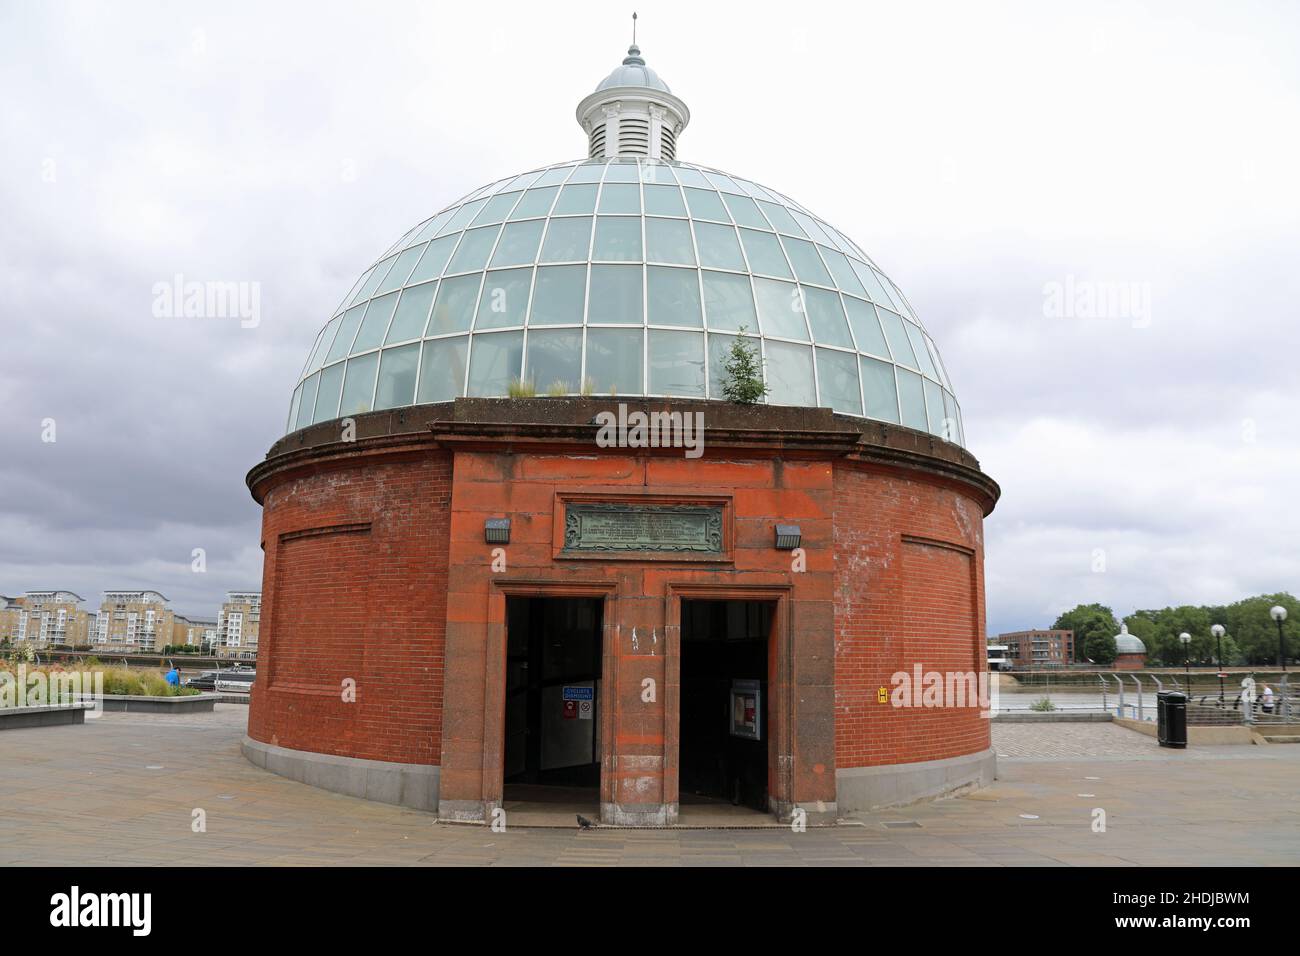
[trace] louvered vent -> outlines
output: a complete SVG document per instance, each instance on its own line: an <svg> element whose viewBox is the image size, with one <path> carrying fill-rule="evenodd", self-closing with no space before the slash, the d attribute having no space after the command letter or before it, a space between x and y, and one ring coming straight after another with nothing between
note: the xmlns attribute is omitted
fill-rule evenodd
<svg viewBox="0 0 1300 956"><path fill-rule="evenodd" d="M671 129L666 126L661 126L661 150L662 158L668 160L675 160L675 137Z"/></svg>
<svg viewBox="0 0 1300 956"><path fill-rule="evenodd" d="M645 156L649 155L649 124L647 120L632 118L622 118L619 127L619 153L626 155L638 155Z"/></svg>
<svg viewBox="0 0 1300 956"><path fill-rule="evenodd" d="M603 156L605 151L606 129L605 124L602 123L594 128L590 137L589 158L598 158Z"/></svg>

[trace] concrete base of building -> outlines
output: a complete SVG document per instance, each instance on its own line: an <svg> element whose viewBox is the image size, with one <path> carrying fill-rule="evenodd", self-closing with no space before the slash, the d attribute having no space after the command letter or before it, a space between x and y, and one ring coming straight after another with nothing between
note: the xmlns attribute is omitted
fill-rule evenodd
<svg viewBox="0 0 1300 956"><path fill-rule="evenodd" d="M103 695L102 700L102 711L109 712L161 713L172 714L212 713L218 700L218 694L199 694L173 697L153 697L122 695Z"/></svg>
<svg viewBox="0 0 1300 956"><path fill-rule="evenodd" d="M615 803L601 803L601 823L608 826L653 827L662 827L676 825L678 817L678 804L653 804L628 806Z"/></svg>
<svg viewBox="0 0 1300 956"><path fill-rule="evenodd" d="M472 800L438 800L436 808L440 820L465 823L488 823L494 809L498 809L496 804L490 806L486 801ZM433 768L436 772L439 768Z"/></svg>
<svg viewBox="0 0 1300 956"><path fill-rule="evenodd" d="M996 775L996 754L991 748L978 753L937 760L893 765L840 769L836 770L838 809L841 815L857 811L867 811L912 803L991 785Z"/></svg>
<svg viewBox="0 0 1300 956"><path fill-rule="evenodd" d="M284 777L322 789L364 799L433 812L439 811L438 796L440 768L436 766L397 763L309 752L272 745L244 737L241 746L244 756L256 766Z"/></svg>
<svg viewBox="0 0 1300 956"><path fill-rule="evenodd" d="M0 708L0 730L7 730L36 727L75 724L84 724L86 710L91 709L91 705L74 704L72 705L49 705Z"/></svg>

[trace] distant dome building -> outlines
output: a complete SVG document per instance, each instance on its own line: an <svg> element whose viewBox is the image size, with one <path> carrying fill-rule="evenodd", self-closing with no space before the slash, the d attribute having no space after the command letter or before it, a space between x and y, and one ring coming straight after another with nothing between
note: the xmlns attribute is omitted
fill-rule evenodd
<svg viewBox="0 0 1300 956"><path fill-rule="evenodd" d="M1116 659L1113 666L1117 669L1139 670L1146 668L1146 658L1147 650L1141 640L1128 632L1127 623L1122 623L1120 633L1114 636L1117 652Z"/></svg>
<svg viewBox="0 0 1300 956"><path fill-rule="evenodd" d="M671 824L712 801L739 802L788 820L799 810L824 823L851 809L898 803L992 780L994 760L979 706L897 707L885 701L900 674L984 672L983 523L1000 491L966 450L961 412L937 346L900 290L854 241L788 196L744 178L675 158L690 112L636 48L577 107L588 156L496 180L415 225L366 269L318 334L293 391L285 435L247 478L265 516L262 644L245 751L255 763L313 784L463 819L485 820L514 786L560 788L605 822ZM754 406L721 401L728 358L743 329L758 357L767 400ZM644 442L646 421L672 431ZM622 426L613 442L601 439L610 418Z"/></svg>

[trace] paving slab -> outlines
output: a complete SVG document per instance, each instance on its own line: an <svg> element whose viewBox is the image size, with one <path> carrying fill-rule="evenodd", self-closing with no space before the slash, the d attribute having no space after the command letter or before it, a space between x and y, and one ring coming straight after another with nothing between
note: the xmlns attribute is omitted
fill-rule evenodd
<svg viewBox="0 0 1300 956"><path fill-rule="evenodd" d="M749 830L510 828L499 834L481 826L439 824L431 814L329 793L259 770L239 753L248 707L220 702L212 714L105 714L80 726L30 728L0 735L0 865L21 865L496 866L956 866L1296 865L1300 858L1300 747L1283 745L1160 749L1153 739L1111 724L994 724L992 741L1001 758L995 786L961 797L854 816L839 825L796 833L785 827ZM203 810L204 828L195 827L196 810Z"/></svg>

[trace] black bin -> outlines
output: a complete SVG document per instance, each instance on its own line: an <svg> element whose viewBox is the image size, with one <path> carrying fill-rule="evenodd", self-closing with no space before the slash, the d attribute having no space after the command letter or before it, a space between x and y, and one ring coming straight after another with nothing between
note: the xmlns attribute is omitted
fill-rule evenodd
<svg viewBox="0 0 1300 956"><path fill-rule="evenodd" d="M1183 748L1187 747L1187 695L1177 691L1164 691L1157 694L1157 726L1159 744L1164 747Z"/></svg>

